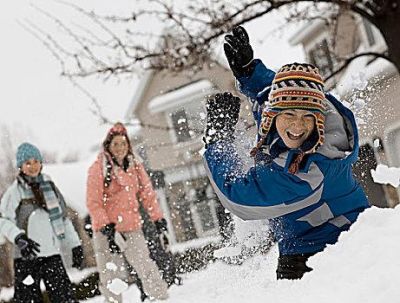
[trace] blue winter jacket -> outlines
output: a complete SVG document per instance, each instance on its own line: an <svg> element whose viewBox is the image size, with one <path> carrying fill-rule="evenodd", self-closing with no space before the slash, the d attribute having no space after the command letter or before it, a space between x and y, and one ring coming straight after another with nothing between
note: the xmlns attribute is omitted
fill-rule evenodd
<svg viewBox="0 0 400 303"><path fill-rule="evenodd" d="M213 186L223 205L234 214L245 220L268 219L277 241L281 255L288 255L319 252L328 244L334 244L342 231L347 230L361 212L370 205L359 183L353 178L351 165L357 160L359 148L357 126L352 112L330 94L325 94L329 108L325 123L325 142L317 151L306 158L305 163L295 176L287 171L292 158L300 151L283 149L281 140L276 134L274 140L258 154L256 163L248 170L243 170L243 153L238 152L238 142L220 141L207 147L204 155L206 168ZM253 103L254 116L259 126L262 107L275 73L264 66L261 61L257 60L256 68L251 76L238 79L241 91L253 101L259 100Z"/></svg>

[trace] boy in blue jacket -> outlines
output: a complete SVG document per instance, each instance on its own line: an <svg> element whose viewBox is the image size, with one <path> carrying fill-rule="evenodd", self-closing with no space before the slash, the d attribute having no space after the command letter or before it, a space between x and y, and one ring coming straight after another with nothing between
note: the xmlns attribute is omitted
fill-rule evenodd
<svg viewBox="0 0 400 303"><path fill-rule="evenodd" d="M370 205L361 187L352 175L352 165L357 159L359 149L357 127L352 112L332 96L324 91L324 83L316 67L309 64L296 63L285 65L276 73L266 68L260 60L253 60L253 52L246 32L242 27L233 29L233 35L227 35L224 47L228 61L242 91L253 104L253 112L259 130L257 143L250 154L255 158L255 165L247 171L243 171L243 162L240 157L234 137L234 129L239 117L240 99L228 93L219 94L207 101L207 128L204 140L206 144L205 163L211 182L223 205L233 213L245 220L268 219L279 248L277 279L300 279L305 273L312 270L306 264L307 259L312 255L323 250L327 244L334 244L342 231L347 230L361 212Z"/></svg>

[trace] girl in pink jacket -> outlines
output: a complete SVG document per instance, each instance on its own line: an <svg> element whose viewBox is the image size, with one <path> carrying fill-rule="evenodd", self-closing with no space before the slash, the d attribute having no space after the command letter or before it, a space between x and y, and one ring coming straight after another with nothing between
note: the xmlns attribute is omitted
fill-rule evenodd
<svg viewBox="0 0 400 303"><path fill-rule="evenodd" d="M87 205L92 221L94 247L96 255L96 261L100 276L100 290L108 302L122 302L122 297L119 288L114 286L119 276L118 271L120 271L125 258L136 271L143 284L144 290L149 297L157 299L167 299L167 284L163 281L156 265L150 258L146 242L141 228L142 220L139 210L139 199L151 218L155 222L157 229L160 233L166 229L166 223L156 198L150 179L141 163L135 159L126 129L121 123L117 123L109 131L103 145L103 150L89 169L87 183Z"/></svg>

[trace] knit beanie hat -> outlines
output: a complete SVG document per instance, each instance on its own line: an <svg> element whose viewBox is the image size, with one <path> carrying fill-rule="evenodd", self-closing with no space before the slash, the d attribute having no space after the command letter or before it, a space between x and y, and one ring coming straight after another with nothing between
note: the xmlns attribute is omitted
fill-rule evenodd
<svg viewBox="0 0 400 303"><path fill-rule="evenodd" d="M35 159L40 162L42 163L43 161L42 155L37 147L29 143L24 142L20 145L17 150L16 157L16 162L17 168L21 168L24 163L30 159Z"/></svg>
<svg viewBox="0 0 400 303"><path fill-rule="evenodd" d="M267 106L263 111L259 131L261 138L258 143L256 148L252 151L252 155L266 142L268 145L272 140L272 136L270 136L271 127L273 126L274 118L283 111L289 109L297 109L309 111L315 117L316 127L316 135L312 143L307 139L300 148L302 154L300 162L304 154L315 152L319 146L324 143L324 125L327 106L326 104L324 90L324 83L319 73L318 68L310 64L293 63L282 66L276 74L269 92Z"/></svg>
<svg viewBox="0 0 400 303"><path fill-rule="evenodd" d="M112 128L108 131L108 135L113 135L111 136L120 135L127 135L127 130L124 125L120 122L118 122L114 124Z"/></svg>

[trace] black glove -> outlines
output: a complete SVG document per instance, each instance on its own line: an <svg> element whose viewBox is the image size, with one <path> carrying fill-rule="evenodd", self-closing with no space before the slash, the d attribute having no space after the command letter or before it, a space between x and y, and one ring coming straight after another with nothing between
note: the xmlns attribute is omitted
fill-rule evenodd
<svg viewBox="0 0 400 303"><path fill-rule="evenodd" d="M115 234L115 223L109 223L100 229L100 232L104 235L108 237L106 238L114 238Z"/></svg>
<svg viewBox="0 0 400 303"><path fill-rule="evenodd" d="M109 243L109 249L111 253L121 253L121 251L118 245L116 244L115 239L115 223L110 223L100 229L100 232L106 236Z"/></svg>
<svg viewBox="0 0 400 303"><path fill-rule="evenodd" d="M39 246L41 245L27 237L25 233L20 233L15 239L15 243L20 250L21 252L22 258L25 260L33 260L37 257L37 253L40 252Z"/></svg>
<svg viewBox="0 0 400 303"><path fill-rule="evenodd" d="M254 54L251 46L249 43L249 37L245 29L241 26L233 27L232 35L229 34L225 36L224 51L233 74L237 77L247 76L251 75L254 70L255 66L253 59Z"/></svg>
<svg viewBox="0 0 400 303"><path fill-rule="evenodd" d="M168 232L167 222L165 218L162 218L162 219L155 221L155 224L157 231L158 234L161 234L165 232Z"/></svg>
<svg viewBox="0 0 400 303"><path fill-rule="evenodd" d="M72 249L72 267L80 269L82 265L84 258L83 249L81 245L77 246Z"/></svg>
<svg viewBox="0 0 400 303"><path fill-rule="evenodd" d="M213 98L209 98L206 103L207 115L207 122L205 136L203 140L206 144L206 145L214 143L221 140L232 138L234 133L235 127L238 121L240 108L240 98L237 97L228 92L221 94L216 94Z"/></svg>

